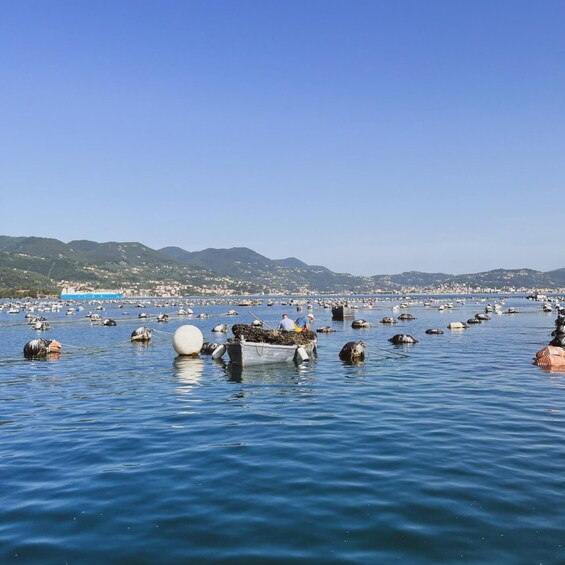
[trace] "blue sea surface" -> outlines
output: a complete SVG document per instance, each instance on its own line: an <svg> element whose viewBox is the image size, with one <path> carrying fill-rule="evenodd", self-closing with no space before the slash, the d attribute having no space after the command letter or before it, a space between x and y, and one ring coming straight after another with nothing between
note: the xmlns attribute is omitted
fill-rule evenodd
<svg viewBox="0 0 565 565"><path fill-rule="evenodd" d="M511 297L503 307L516 306L518 314L491 314L491 320L455 332L446 329L450 321L464 321L483 311L486 303L472 297L442 311L421 301L397 312L391 308L400 301L378 301L373 308L360 307L355 316L372 322L370 329L352 330L350 321L331 321L331 311L314 304L315 326L332 325L337 332L318 335L318 357L303 365L279 364L237 370L209 356L177 357L172 345L172 332L185 323L200 327L206 341L225 341L230 335L211 333L216 324L250 323L256 315L274 327L284 311L294 316L294 307L191 303L195 316L176 316L177 306L153 301L143 310L153 317L142 321L134 304L107 303L101 316L116 319L116 327L93 325L85 315L91 305L73 315L45 312L53 329L42 333L32 330L23 314L0 313L1 358L0 363L0 563L253 563L552 564L565 563L565 374L550 373L532 365L532 357L550 341L556 313L543 313L540 303ZM61 358L44 361L23 359L23 344L40 335L63 342ZM347 341L364 340L371 352L363 365L346 365L337 354ZM149 346L129 342L131 332L142 324L156 330ZM394 333L408 333L420 341L412 346L393 346L387 341ZM378 322L385 316L397 316L404 311L417 318L390 326ZM157 312L171 315L169 323L156 323ZM443 328L444 335L425 335L426 328ZM225 315L231 307L240 311L238 317ZM196 319L199 312L207 312L210 318Z"/></svg>

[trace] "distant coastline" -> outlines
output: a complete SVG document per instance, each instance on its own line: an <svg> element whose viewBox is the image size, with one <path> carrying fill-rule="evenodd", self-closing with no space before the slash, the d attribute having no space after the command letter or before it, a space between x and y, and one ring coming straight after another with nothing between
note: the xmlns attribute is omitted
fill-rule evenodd
<svg viewBox="0 0 565 565"><path fill-rule="evenodd" d="M170 296L277 295L325 295L329 294L352 295L375 294L451 294L561 292L565 291L565 268L544 272L528 269L497 269L486 272L457 275L408 271L393 275L358 276L345 273L337 273L318 265L309 265L296 258L270 259L248 248L212 249L190 252L174 246L156 250L137 242L98 242L78 240L67 243L52 238L0 236L0 297L43 296L59 296L65 287L74 287L82 292L99 293L107 289L123 289L123 296Z"/></svg>

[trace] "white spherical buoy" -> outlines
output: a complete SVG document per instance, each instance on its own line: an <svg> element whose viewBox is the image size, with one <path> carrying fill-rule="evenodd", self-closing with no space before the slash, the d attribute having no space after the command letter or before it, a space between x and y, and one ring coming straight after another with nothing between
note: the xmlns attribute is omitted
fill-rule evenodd
<svg viewBox="0 0 565 565"><path fill-rule="evenodd" d="M174 332L173 339L173 346L178 355L195 355L199 353L204 342L203 335L199 328L191 325L183 325Z"/></svg>

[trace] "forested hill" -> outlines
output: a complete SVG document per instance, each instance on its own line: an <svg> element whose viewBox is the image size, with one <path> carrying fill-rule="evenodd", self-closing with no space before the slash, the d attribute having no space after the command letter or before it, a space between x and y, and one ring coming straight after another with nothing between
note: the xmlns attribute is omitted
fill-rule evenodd
<svg viewBox="0 0 565 565"><path fill-rule="evenodd" d="M95 289L109 289L122 288L135 295L170 292L174 294L229 293L369 293L383 291L431 291L477 289L554 289L565 288L565 268L547 272L524 269L507 270L499 269L481 273L457 275L442 273L426 273L410 271L393 275L357 276L345 273L336 273L322 266L309 265L296 258L270 259L248 248L212 249L190 252L178 247L168 247L156 250L137 242L111 242L101 243L85 240L76 240L66 243L52 238L0 236L0 295L5 296L20 294L58 294L62 285L83 286Z"/></svg>

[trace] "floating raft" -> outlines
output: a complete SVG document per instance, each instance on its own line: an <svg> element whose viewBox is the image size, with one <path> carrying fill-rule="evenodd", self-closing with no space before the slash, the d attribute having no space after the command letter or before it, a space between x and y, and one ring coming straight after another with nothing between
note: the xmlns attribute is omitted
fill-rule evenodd
<svg viewBox="0 0 565 565"><path fill-rule="evenodd" d="M332 308L332 320L343 320L347 318L355 318L355 309L345 306L337 306Z"/></svg>

